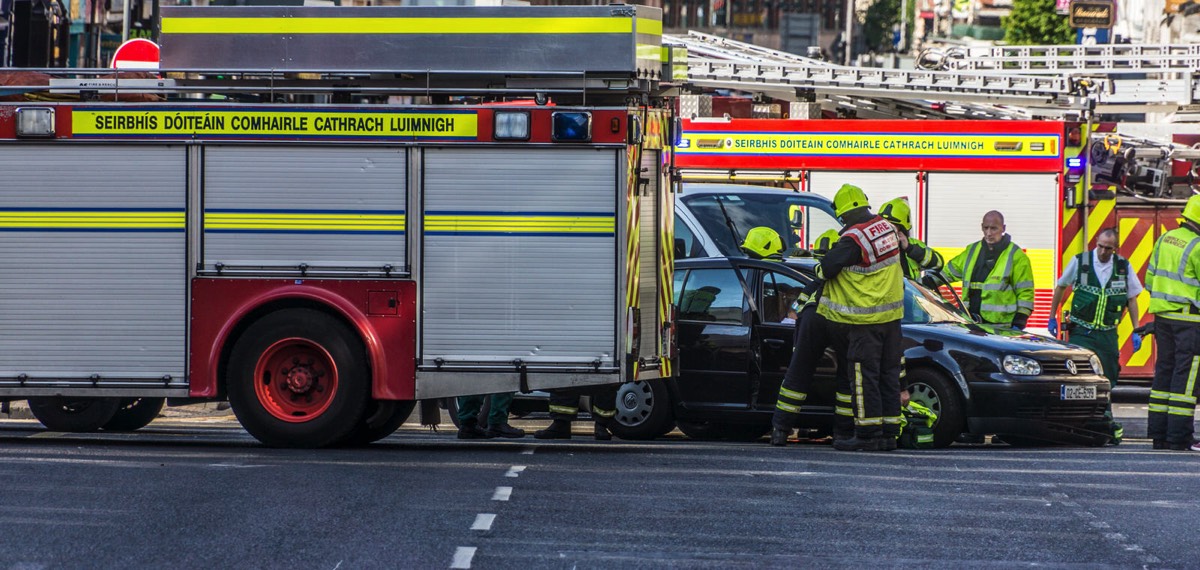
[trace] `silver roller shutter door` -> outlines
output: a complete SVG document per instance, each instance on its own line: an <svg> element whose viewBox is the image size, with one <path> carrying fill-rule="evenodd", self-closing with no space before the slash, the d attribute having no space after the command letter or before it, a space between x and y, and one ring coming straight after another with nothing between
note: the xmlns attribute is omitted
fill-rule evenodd
<svg viewBox="0 0 1200 570"><path fill-rule="evenodd" d="M313 272L326 268L354 268L364 271L377 271L386 264L399 271L405 267L404 219L406 176L406 150L380 147L321 147L299 146L256 147L230 145L208 147L205 151L204 186L205 227L203 253L204 267L211 270L217 262L228 268L293 267L306 263Z"/></svg>
<svg viewBox="0 0 1200 570"><path fill-rule="evenodd" d="M186 283L184 218L186 162L183 146L48 146L40 145L0 149L0 209L4 214L0 250L0 377L10 377L23 373L32 381L50 378L75 379L98 373L100 385L120 379L160 380L165 374L182 380L185 366Z"/></svg>
<svg viewBox="0 0 1200 570"><path fill-rule="evenodd" d="M614 363L615 341L617 258L615 239L618 153L613 150L573 149L475 149L427 149L424 160L425 214L422 304L422 363L430 366L437 358L449 362L509 364L516 358L531 363Z"/></svg>
<svg viewBox="0 0 1200 570"><path fill-rule="evenodd" d="M660 153L656 151L644 151L640 165L649 183L642 192L640 201L639 238L639 264L640 334L641 338L639 356L652 358L658 354L659 336L657 300L659 275L657 271L659 251L659 244L657 239L659 178L658 174Z"/></svg>
<svg viewBox="0 0 1200 570"><path fill-rule="evenodd" d="M1057 215L1059 207L1058 175L1052 173L1030 174L966 173L929 173L927 196L930 223L927 242L935 247L962 248L982 238L981 225L983 215L989 210L999 210L1004 216L1007 229L1014 243L1028 250L1054 250L1057 231Z"/></svg>
<svg viewBox="0 0 1200 570"><path fill-rule="evenodd" d="M913 235L920 236L923 229L920 225L920 217L918 213L917 191L918 185L915 171L891 172L844 172L812 171L810 175L809 190L832 200L843 184L852 184L862 188L870 203L872 212L878 213L883 203L896 198L907 198L912 211ZM811 227L810 239L814 239L829 227ZM828 222L829 218L822 216L815 216L814 225Z"/></svg>

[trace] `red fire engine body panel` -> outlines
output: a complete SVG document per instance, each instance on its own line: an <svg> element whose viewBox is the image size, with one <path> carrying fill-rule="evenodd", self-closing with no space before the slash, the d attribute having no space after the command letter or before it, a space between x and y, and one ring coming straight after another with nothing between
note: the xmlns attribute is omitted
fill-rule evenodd
<svg viewBox="0 0 1200 570"><path fill-rule="evenodd" d="M258 309L287 303L308 302L337 311L360 335L366 347L374 379L372 393L375 399L396 400L415 399L416 284L412 281L401 280L242 279L197 278L192 281L191 318L189 345L190 397L211 398L218 396L218 375L223 355L227 355L241 324Z"/></svg>

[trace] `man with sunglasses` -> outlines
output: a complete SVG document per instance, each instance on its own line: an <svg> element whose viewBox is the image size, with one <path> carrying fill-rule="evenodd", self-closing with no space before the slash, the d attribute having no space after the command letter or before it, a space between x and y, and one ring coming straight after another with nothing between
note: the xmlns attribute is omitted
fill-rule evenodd
<svg viewBox="0 0 1200 570"><path fill-rule="evenodd" d="M1118 235L1114 229L1108 228L1098 233L1095 249L1073 257L1054 289L1047 330L1054 336L1059 336L1058 310L1068 289L1074 290L1068 319L1062 328L1069 333L1069 342L1094 351L1100 359L1103 370L1112 387L1116 386L1120 370L1120 350L1117 326L1127 309L1135 329L1138 325L1137 296L1144 288L1126 259L1115 253ZM1110 433L1114 444L1119 444L1123 435L1122 425L1112 420L1111 404L1105 415L1105 425L1096 427ZM1131 337L1134 353L1141 349L1142 336L1135 332Z"/></svg>

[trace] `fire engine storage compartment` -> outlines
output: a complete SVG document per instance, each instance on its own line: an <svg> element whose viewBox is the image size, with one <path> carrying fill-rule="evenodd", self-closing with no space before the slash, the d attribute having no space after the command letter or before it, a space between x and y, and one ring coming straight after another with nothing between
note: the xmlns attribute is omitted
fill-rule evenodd
<svg viewBox="0 0 1200 570"><path fill-rule="evenodd" d="M0 378L3 386L23 385L26 393L50 394L67 387L99 387L118 397L123 389L178 388L185 394L186 277L185 244L186 153L183 145L139 146L135 149L87 144L7 146L0 155L0 208L3 212L4 239L0 243L0 256L6 263L0 270Z"/></svg>
<svg viewBox="0 0 1200 570"><path fill-rule="evenodd" d="M528 367L528 388L539 389L537 371L617 372L617 297L621 275L617 243L617 214L623 149L562 148L554 149L513 149L435 148L424 151L423 251L421 265L420 366L417 389L424 395L454 389L451 385L467 381L482 391L514 390L520 362Z"/></svg>

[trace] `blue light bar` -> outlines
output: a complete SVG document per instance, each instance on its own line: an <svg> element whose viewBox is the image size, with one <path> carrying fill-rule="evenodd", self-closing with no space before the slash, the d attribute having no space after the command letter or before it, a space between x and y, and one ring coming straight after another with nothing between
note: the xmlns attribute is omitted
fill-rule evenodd
<svg viewBox="0 0 1200 570"><path fill-rule="evenodd" d="M1067 158L1067 168L1079 168L1083 166L1083 159L1079 157Z"/></svg>
<svg viewBox="0 0 1200 570"><path fill-rule="evenodd" d="M587 112L554 112L552 116L552 138L556 141L564 141L585 142L591 140L591 114Z"/></svg>

